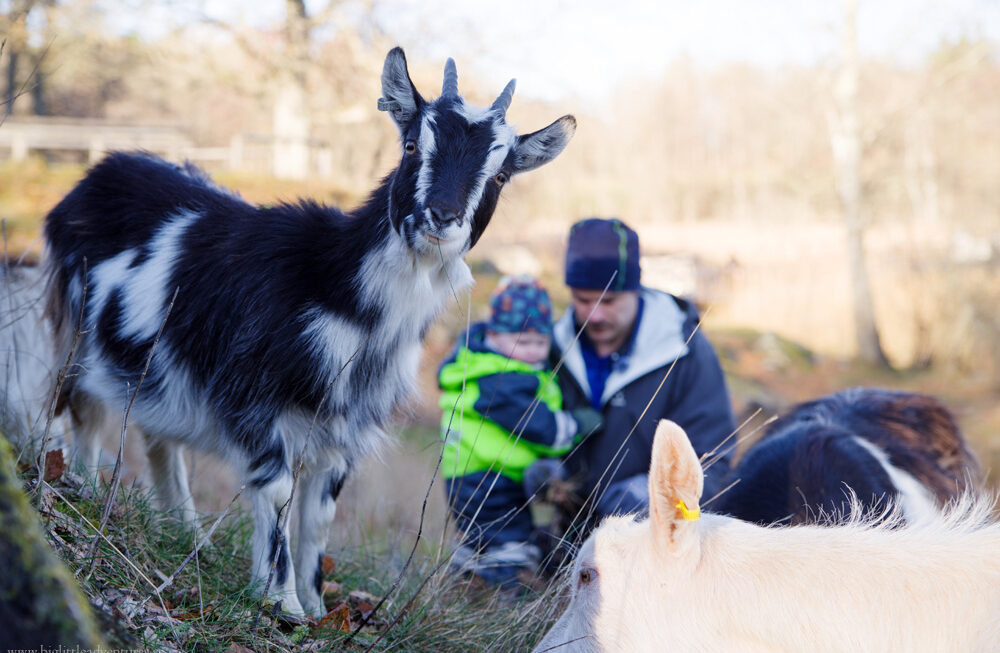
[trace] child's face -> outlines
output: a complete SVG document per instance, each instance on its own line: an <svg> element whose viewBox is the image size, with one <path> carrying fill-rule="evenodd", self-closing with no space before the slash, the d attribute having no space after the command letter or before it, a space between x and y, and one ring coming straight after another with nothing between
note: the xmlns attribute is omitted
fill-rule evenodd
<svg viewBox="0 0 1000 653"><path fill-rule="evenodd" d="M508 333L488 331L489 344L496 352L506 357L531 364L537 364L547 359L551 341L550 336L533 332L522 332Z"/></svg>

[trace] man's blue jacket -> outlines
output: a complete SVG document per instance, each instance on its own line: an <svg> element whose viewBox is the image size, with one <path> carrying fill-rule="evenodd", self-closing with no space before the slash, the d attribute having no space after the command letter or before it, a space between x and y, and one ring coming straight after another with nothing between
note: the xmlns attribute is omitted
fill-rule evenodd
<svg viewBox="0 0 1000 653"><path fill-rule="evenodd" d="M685 430L699 456L713 452L707 457L714 461L705 471L703 503L719 493L730 465L730 451L735 443L735 422L723 373L716 354L701 330L695 331L699 321L697 310L691 303L663 292L643 287L641 292L642 307L629 351L615 355L611 372L606 381L600 404L605 421L603 430L582 441L566 458L567 472L583 480L582 497L595 503L608 485L649 471L653 438L658 421L665 418L674 421ZM555 325L553 355L564 360L559 376L565 410L591 405L588 377L571 307Z"/></svg>

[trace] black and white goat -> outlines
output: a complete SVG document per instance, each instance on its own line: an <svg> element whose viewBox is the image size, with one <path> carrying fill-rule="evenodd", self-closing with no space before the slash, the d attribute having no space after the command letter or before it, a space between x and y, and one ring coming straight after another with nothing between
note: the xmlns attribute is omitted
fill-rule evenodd
<svg viewBox="0 0 1000 653"><path fill-rule="evenodd" d="M61 348L70 348L78 323L82 324L75 374L63 387L59 402L78 419L78 438L86 450L101 411L120 410L138 381L159 329L164 328L131 414L149 439L152 475L166 505L194 515L180 445L189 445L221 454L240 468L251 492L255 516L252 580L263 585L276 561L271 595L291 614L322 615L320 558L339 491L354 462L379 447L393 410L411 394L425 331L450 297L474 281L462 256L478 241L494 212L502 186L511 176L545 164L561 152L575 131L575 118L566 115L540 131L519 137L505 121L513 80L489 108L470 107L458 93L454 61L447 61L441 97L427 102L411 83L403 51L396 47L386 57L379 108L389 112L401 134L402 160L362 206L349 214L308 201L265 208L252 206L216 187L199 172L144 155L112 154L101 162L49 214L45 226L50 274L49 309ZM295 534L279 531L280 515L292 492L293 470L302 465L295 497Z"/></svg>
<svg viewBox="0 0 1000 653"><path fill-rule="evenodd" d="M763 436L742 457L730 474L736 483L710 509L764 525L789 520L794 524L845 519L860 508L875 517L893 503L906 520L918 522L937 515L945 505L981 484L979 466L950 411L937 399L923 395L873 388L854 388L800 404L774 422Z"/></svg>

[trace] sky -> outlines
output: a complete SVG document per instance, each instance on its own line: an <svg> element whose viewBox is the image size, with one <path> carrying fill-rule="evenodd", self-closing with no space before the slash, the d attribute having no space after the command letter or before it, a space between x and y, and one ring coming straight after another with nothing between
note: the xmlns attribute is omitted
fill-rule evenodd
<svg viewBox="0 0 1000 653"><path fill-rule="evenodd" d="M454 57L462 71L486 77L482 80L500 87L511 77L518 78L518 93L553 100L570 95L591 99L607 96L622 79L654 76L673 60L682 56L703 67L741 61L756 66L813 65L830 59L836 49L843 4L837 0L507 0L498 3L481 0L375 0L375 21L413 57L436 60ZM1000 44L1000 0L859 0L858 37L862 54L908 62L918 61L943 43L965 37L986 37ZM120 14L116 19L134 30L149 31L196 14L177 10L185 5L226 20L241 20L270 27L281 21L283 4L280 0L256 3L251 14L242 0L176 0L162 5L163 15L150 14L148 2L157 5L157 0L131 0L144 4L145 10ZM328 0L306 0L312 12ZM350 20L353 2L346 0L345 16Z"/></svg>
<svg viewBox="0 0 1000 653"><path fill-rule="evenodd" d="M385 4L393 19L381 21L415 52L436 58L471 53L477 65L497 83L516 71L520 90L557 96L572 92L588 96L604 95L623 77L654 76L676 57L685 56L697 65L712 66L739 61L758 66L810 65L829 59L837 48L843 3L837 1L749 0L660 1L622 0L507 0L503 3L443 0L401 0ZM858 42L863 53L913 63L946 41L981 36L1000 42L1000 3L996 0L860 0L858 14ZM420 38L430 25L453 25L452 30L432 28L436 38Z"/></svg>

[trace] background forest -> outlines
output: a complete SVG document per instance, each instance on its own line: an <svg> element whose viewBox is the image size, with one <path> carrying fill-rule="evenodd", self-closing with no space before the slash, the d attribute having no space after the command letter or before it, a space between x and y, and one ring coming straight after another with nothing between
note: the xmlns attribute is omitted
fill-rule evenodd
<svg viewBox="0 0 1000 653"><path fill-rule="evenodd" d="M464 96L488 104L511 76L519 79L508 120L527 132L566 112L575 114L580 128L566 152L553 164L510 185L484 239L469 255L478 284L470 299L461 298L428 334L421 392L399 445L352 480L337 518L339 546L389 536L388 552L412 539L438 452L436 366L466 322L484 316L486 298L501 273L528 272L544 279L561 311L568 297L562 285L562 259L568 225L585 216L619 216L639 231L644 251L643 280L648 285L697 299L724 364L738 411L761 405L765 412L850 385L882 385L936 394L949 404L989 470L1000 465L1000 8L989 2L836 2L805 10L777 0L757 3L711 2L702 10L670 2L655 10L639 2L512 1L492 15L484 4L397 0L281 0L253 6L209 0L0 0L0 209L9 257L40 255L40 221L100 153L120 142L139 142L177 160L188 158L251 201L266 203L303 196L347 206L358 203L398 161L399 145L393 123L376 110L382 61L392 45L403 45L417 89L435 95L446 56L455 57ZM235 488L213 463L193 462L197 501L204 510L228 505ZM435 490L423 531L442 538L445 509ZM132 477L142 474L138 455L126 459Z"/></svg>
<svg viewBox="0 0 1000 653"><path fill-rule="evenodd" d="M477 10L385 0L284 0L247 14L225 3L190 0L0 0L2 128L0 132L0 207L11 252L40 251L39 222L103 149L114 147L115 129L135 129L172 159L190 158L252 201L266 202L306 195L344 205L357 204L399 157L395 128L375 107L383 55L395 43L405 46L418 88L436 90L445 55L457 58L463 93L487 103L511 75L522 79L508 118L522 128L537 128L559 113L574 112L581 125L566 157L508 188L486 237L470 256L482 274L471 306L455 306L429 337L429 371L467 320L480 318L497 273L529 272L543 277L559 304L566 302L561 275L565 231L574 220L591 215L621 217L641 232L646 284L695 298L707 312L706 329L773 334L833 360L862 360L878 369L932 371L929 390L968 387L977 404L964 423L976 438L991 440L1000 419L1000 133L1000 16L991 3L841 3L814 15L784 17L780 2L745 11L757 28L736 26L741 17L731 3L696 36L710 43L670 50L673 16L685 12L668 6L647 17L641 4L622 4L623 26L582 32L580 25L611 14L601 3L579 5L576 23L566 17L569 3L512 4L508 18L484 24ZM34 149L14 137L24 123L55 133L63 127L86 147ZM650 53L662 48L663 60L641 67L623 53L636 49L620 36L649 19ZM435 423L436 390L430 381L416 410L427 424ZM592 32L602 53L588 59L570 47ZM540 41L552 41L550 59L520 61ZM732 56L711 56L731 34L743 35ZM777 392L765 406L800 399ZM809 41L808 56L781 56ZM522 29L520 45L509 39L509 23ZM757 53L768 39L776 57ZM829 387L792 384L818 393ZM887 384L879 377L849 382ZM593 63L622 60L617 68Z"/></svg>

